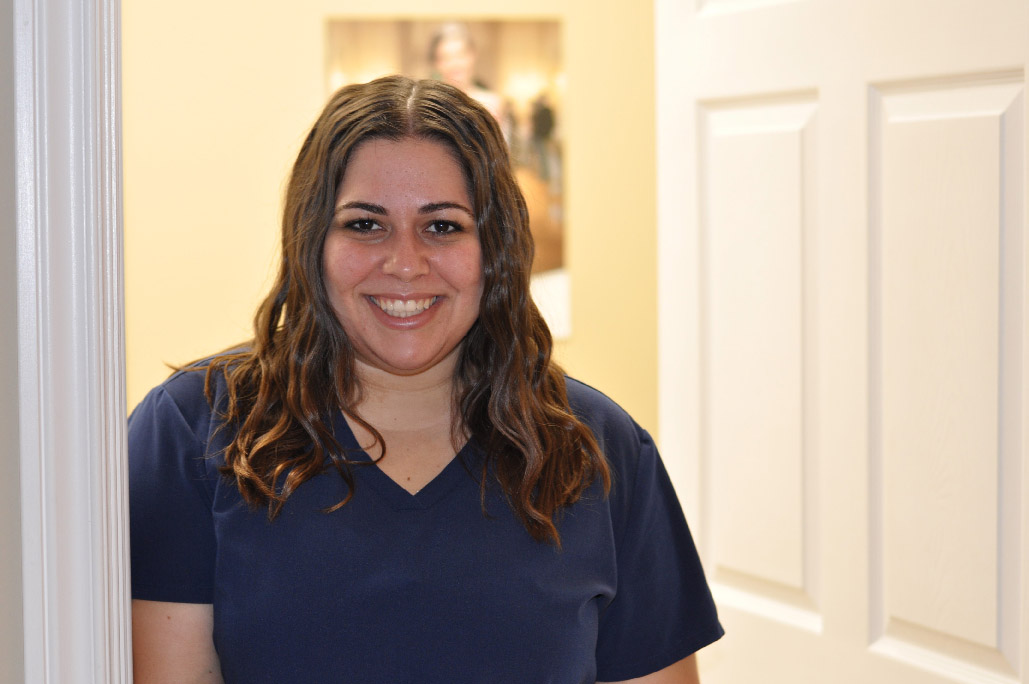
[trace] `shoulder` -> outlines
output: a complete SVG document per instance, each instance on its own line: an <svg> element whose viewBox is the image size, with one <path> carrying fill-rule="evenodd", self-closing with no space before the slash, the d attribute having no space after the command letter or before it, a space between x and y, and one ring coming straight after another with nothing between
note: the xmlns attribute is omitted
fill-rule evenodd
<svg viewBox="0 0 1029 684"><path fill-rule="evenodd" d="M572 378L566 378L566 389L570 407L577 418L590 428L611 470L612 480L612 495L616 498L620 495L627 495L626 489L631 489L636 480L636 475L642 463L660 458L650 434L644 429L619 405L607 395L587 384Z"/></svg>
<svg viewBox="0 0 1029 684"><path fill-rule="evenodd" d="M223 371L217 368L209 372L212 391L210 398L207 391L209 364L219 357L211 357L177 370L165 380L151 390L133 411L129 418L130 431L135 424L160 425L185 425L201 442L205 441L211 430L212 418L215 414L213 407L221 405L225 398L225 384Z"/></svg>
<svg viewBox="0 0 1029 684"><path fill-rule="evenodd" d="M569 404L574 414L592 430L597 439L604 442L625 440L638 441L645 437L649 438L646 433L624 409L604 393L587 384L573 378L566 377L566 388Z"/></svg>

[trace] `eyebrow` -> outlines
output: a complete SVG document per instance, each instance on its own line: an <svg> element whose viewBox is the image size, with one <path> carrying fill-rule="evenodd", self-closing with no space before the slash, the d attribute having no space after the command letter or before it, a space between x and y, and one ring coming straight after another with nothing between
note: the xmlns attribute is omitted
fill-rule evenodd
<svg viewBox="0 0 1029 684"><path fill-rule="evenodd" d="M462 211L474 219L474 215L470 209L459 203L453 202L438 202L424 205L419 209L419 213L426 214L447 209L454 209Z"/></svg>
<svg viewBox="0 0 1029 684"><path fill-rule="evenodd" d="M353 201L340 204L335 207L335 212L338 213L342 210L349 209L359 209L373 214L385 216L387 213L386 209L380 205L359 201Z"/></svg>
<svg viewBox="0 0 1029 684"><path fill-rule="evenodd" d="M343 210L350 209L357 209L373 214L383 216L388 214L387 210L383 206L367 202L359 201L350 201L336 206L335 210L336 214ZM449 209L459 210L469 215L469 217L474 218L474 214L470 209L459 203L445 201L443 202L436 202L423 205L418 210L420 214L430 214L439 211Z"/></svg>

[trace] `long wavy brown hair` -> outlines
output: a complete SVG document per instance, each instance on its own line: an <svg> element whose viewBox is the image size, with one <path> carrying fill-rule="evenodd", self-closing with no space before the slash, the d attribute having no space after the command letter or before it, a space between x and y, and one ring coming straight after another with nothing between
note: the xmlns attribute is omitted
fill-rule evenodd
<svg viewBox="0 0 1029 684"><path fill-rule="evenodd" d="M205 362L207 399L213 401L215 375L226 378L228 399L222 416L235 435L224 452L223 474L233 479L245 501L254 506L265 506L273 519L292 492L332 463L346 482L348 494L329 511L345 505L354 495L353 464L333 435L333 417L340 410L370 432L386 456L386 445L380 433L355 412L361 389L355 373L355 352L328 299L322 272L322 246L333 219L336 195L354 148L370 139L424 138L448 145L463 168L475 213L482 254L484 286L478 318L463 341L455 379L455 404L464 429L485 451L481 482L483 501L490 481L498 482L522 524L535 539L560 544L554 514L579 499L586 487L600 477L606 491L611 484L607 464L591 431L569 408L563 372L551 359L552 338L528 291L533 248L525 201L515 180L502 133L490 113L459 90L436 81L416 81L396 76L342 88L331 98L302 145L287 186L282 228L281 263L275 284L255 314L255 338L241 350L225 353Z"/></svg>

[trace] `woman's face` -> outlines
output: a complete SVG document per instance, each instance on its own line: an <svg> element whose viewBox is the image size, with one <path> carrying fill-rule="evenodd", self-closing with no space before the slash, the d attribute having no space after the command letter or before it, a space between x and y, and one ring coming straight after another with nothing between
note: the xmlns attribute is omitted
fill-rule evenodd
<svg viewBox="0 0 1029 684"><path fill-rule="evenodd" d="M440 143L417 138L397 140L373 139L360 144L352 153L337 193L334 222L326 237L323 252L323 271L328 297L361 362L396 375L414 375L432 369L444 361L454 364L460 343L478 317L483 284L480 242L465 177L449 148Z"/></svg>

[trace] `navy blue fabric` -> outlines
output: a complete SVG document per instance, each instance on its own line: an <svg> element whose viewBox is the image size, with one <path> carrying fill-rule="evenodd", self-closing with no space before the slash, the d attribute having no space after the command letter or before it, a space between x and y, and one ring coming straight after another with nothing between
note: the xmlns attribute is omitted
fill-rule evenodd
<svg viewBox="0 0 1029 684"><path fill-rule="evenodd" d="M635 678L664 668L722 636L722 632L682 511L650 436L606 396L574 380L567 381L573 410L592 427L612 467L613 488L605 498L598 483L559 516L562 549L532 540L495 486L488 489L484 516L477 476L483 454L472 442L424 489L412 496L373 465L355 468L355 498L331 515L321 512L345 496L345 484L333 469L302 485L288 500L279 517L269 523L265 510L248 511L233 483L218 476L219 451L230 437L213 416L203 395L203 373L179 372L144 398L129 420L132 580L134 599L215 604L214 638L226 683L447 682L576 683ZM359 449L342 415L334 427L343 447ZM216 407L224 400L223 388L217 388Z"/></svg>

